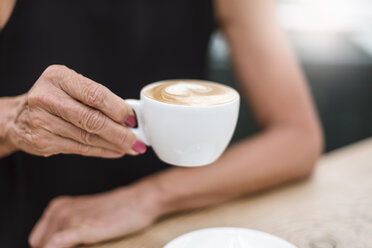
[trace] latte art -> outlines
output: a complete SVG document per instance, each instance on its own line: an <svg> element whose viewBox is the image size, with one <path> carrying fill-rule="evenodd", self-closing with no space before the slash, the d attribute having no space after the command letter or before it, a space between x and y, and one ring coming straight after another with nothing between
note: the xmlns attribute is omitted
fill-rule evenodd
<svg viewBox="0 0 372 248"><path fill-rule="evenodd" d="M155 100L167 103L174 104L196 106L201 106L216 105L226 103L232 101L238 97L238 93L233 89L227 86L215 83L195 80L178 80L176 81L168 81L164 82L144 91L144 95Z"/></svg>

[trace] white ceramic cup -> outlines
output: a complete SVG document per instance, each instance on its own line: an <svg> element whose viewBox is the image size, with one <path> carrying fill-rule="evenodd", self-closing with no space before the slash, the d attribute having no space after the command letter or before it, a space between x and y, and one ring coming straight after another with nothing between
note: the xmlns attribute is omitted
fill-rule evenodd
<svg viewBox="0 0 372 248"><path fill-rule="evenodd" d="M163 161L170 164L180 166L200 166L209 164L217 160L226 148L232 136L235 129L238 117L240 97L226 103L214 105L202 106L194 106L164 103L145 96L143 92L148 89L167 81L160 81L145 86L141 91L140 96L140 100L128 99L126 101L133 109L136 114L138 122L138 128L131 128L132 132L143 142L147 145L152 147L158 157Z"/></svg>

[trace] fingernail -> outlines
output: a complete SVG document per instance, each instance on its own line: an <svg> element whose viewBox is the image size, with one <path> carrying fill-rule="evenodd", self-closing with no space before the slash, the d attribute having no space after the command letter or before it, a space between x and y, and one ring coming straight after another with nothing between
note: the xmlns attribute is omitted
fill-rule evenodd
<svg viewBox="0 0 372 248"><path fill-rule="evenodd" d="M138 140L137 140L133 143L132 148L132 149L140 154L142 154L146 152L146 148L147 149L145 144Z"/></svg>
<svg viewBox="0 0 372 248"><path fill-rule="evenodd" d="M133 116L128 116L125 121L125 125L129 127L135 127L136 125L136 118Z"/></svg>

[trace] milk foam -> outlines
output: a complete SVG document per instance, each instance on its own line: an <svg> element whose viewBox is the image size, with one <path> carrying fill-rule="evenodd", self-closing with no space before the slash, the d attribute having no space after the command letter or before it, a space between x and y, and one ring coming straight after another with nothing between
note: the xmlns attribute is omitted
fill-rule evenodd
<svg viewBox="0 0 372 248"><path fill-rule="evenodd" d="M144 94L149 97L158 101L168 103L184 105L201 106L214 105L226 103L232 101L238 97L238 93L233 89L224 85L214 83L195 80L177 80L173 81L167 81L161 84L155 86L145 91Z"/></svg>
<svg viewBox="0 0 372 248"><path fill-rule="evenodd" d="M202 85L194 84L181 81L180 82L173 85L171 85L165 88L165 91L170 94L177 95L183 95L187 94L190 90L202 91L206 91L207 89L208 88Z"/></svg>

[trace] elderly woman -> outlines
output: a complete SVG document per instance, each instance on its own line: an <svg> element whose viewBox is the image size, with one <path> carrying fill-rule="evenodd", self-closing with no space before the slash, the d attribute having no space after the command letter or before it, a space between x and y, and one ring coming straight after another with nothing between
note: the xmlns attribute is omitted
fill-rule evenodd
<svg viewBox="0 0 372 248"><path fill-rule="evenodd" d="M27 247L27 240L32 247L59 248L91 243L129 234L149 225L161 216L172 212L211 206L259 190L309 175L322 149L322 132L304 78L275 17L275 0L166 0L160 1L142 0L112 1L0 0L0 202L0 247ZM204 78L207 45L211 33L217 26L224 32L231 48L233 61L240 83L241 94L246 98L261 129L257 135L233 145L212 165L196 168L170 167L156 159L152 151L137 139L128 128L137 124L133 112L123 99L137 97L140 89L150 82L170 78Z"/></svg>

